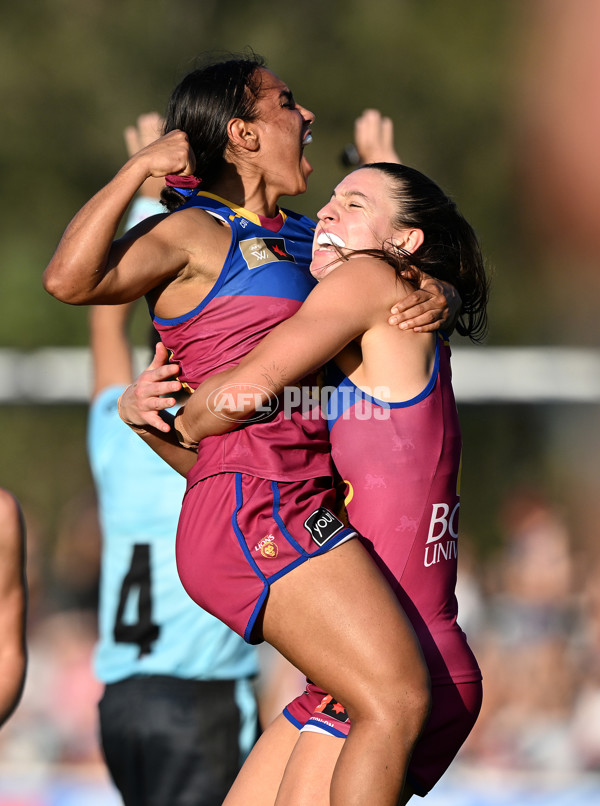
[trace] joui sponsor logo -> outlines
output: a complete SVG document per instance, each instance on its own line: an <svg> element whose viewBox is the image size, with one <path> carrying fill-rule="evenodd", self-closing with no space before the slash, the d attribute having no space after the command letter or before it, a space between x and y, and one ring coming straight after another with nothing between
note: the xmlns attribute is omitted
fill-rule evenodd
<svg viewBox="0 0 600 806"><path fill-rule="evenodd" d="M344 525L332 512L325 507L321 507L311 514L303 524L317 545L321 546L328 540L342 529Z"/></svg>

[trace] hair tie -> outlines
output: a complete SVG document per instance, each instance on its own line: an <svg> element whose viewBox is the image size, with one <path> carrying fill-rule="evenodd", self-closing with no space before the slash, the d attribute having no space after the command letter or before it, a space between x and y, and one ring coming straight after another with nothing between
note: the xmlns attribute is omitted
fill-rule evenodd
<svg viewBox="0 0 600 806"><path fill-rule="evenodd" d="M165 175L165 183L168 187L172 187L178 190L180 189L191 190L196 189L201 184L202 180L194 175L188 176L173 174Z"/></svg>

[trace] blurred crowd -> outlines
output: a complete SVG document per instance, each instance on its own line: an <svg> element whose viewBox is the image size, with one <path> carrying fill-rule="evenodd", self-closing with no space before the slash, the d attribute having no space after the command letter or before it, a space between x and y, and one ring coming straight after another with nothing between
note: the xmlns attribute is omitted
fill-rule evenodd
<svg viewBox="0 0 600 806"><path fill-rule="evenodd" d="M459 555L459 619L480 662L484 677L484 705L478 722L459 756L468 766L527 771L575 773L600 770L600 589L597 584L600 562L587 550L579 554L561 513L537 491L514 490L501 513L503 536L499 550L483 559L477 554L475 538L463 537ZM11 721L0 731L0 768L48 768L63 765L103 765L97 735L97 703L103 686L93 676L91 661L96 637L96 608L100 546L100 536L94 494L69 502L63 512L49 570L40 561L45 537L29 518L28 569L30 592L29 639L29 669L23 700ZM301 677L267 647L262 650L262 672L257 684L262 703L262 720L270 720L302 683Z"/></svg>
<svg viewBox="0 0 600 806"><path fill-rule="evenodd" d="M481 665L484 677L484 705L479 719L462 755L474 762L503 769L571 773L600 770L600 722L595 716L600 705L600 599L597 583L598 561L587 551L579 553L562 514L537 491L515 490L501 512L503 538L500 550L481 563L464 544L458 593L460 608L459 617Z"/></svg>

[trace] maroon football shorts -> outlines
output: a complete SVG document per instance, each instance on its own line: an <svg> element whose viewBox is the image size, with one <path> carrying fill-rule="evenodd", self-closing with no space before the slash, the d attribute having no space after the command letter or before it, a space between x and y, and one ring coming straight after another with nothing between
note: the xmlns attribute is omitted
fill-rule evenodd
<svg viewBox="0 0 600 806"><path fill-rule="evenodd" d="M240 473L221 473L199 481L187 491L183 501L176 542L177 567L183 586L194 601L225 623L250 643L259 643L263 637L251 633L267 596L270 584L310 558L326 552L357 534L336 515L338 505L332 479L327 477L291 482L278 482Z"/></svg>

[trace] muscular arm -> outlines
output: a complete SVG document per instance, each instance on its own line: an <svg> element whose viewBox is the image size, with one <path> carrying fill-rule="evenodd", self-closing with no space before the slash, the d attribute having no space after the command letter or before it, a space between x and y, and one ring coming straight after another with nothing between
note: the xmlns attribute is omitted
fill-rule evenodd
<svg viewBox="0 0 600 806"><path fill-rule="evenodd" d="M279 325L235 367L213 376L199 386L176 421L176 427L187 441L198 441L210 434L226 433L251 414L259 404L268 401L269 393L278 394L289 384L293 384L334 357L344 346L378 322L390 301L401 295L402 287L393 282L389 268L373 259L355 258L323 279L312 292L295 315Z"/></svg>
<svg viewBox="0 0 600 806"><path fill-rule="evenodd" d="M114 240L121 218L135 194L149 176L164 176L170 173L190 173L193 169L193 155L183 132L173 131L132 156L115 177L78 212L68 226L43 276L44 288L59 300L72 304L109 303L127 302L140 297L185 266L188 258L183 247L175 248L172 244L178 244L177 222L173 222L173 217L156 217L144 222L117 241Z"/></svg>
<svg viewBox="0 0 600 806"><path fill-rule="evenodd" d="M0 725L6 721L17 705L24 685L27 657L26 653L25 632L27 597L25 570L25 533L22 514L16 500L6 490L0 489Z"/></svg>

